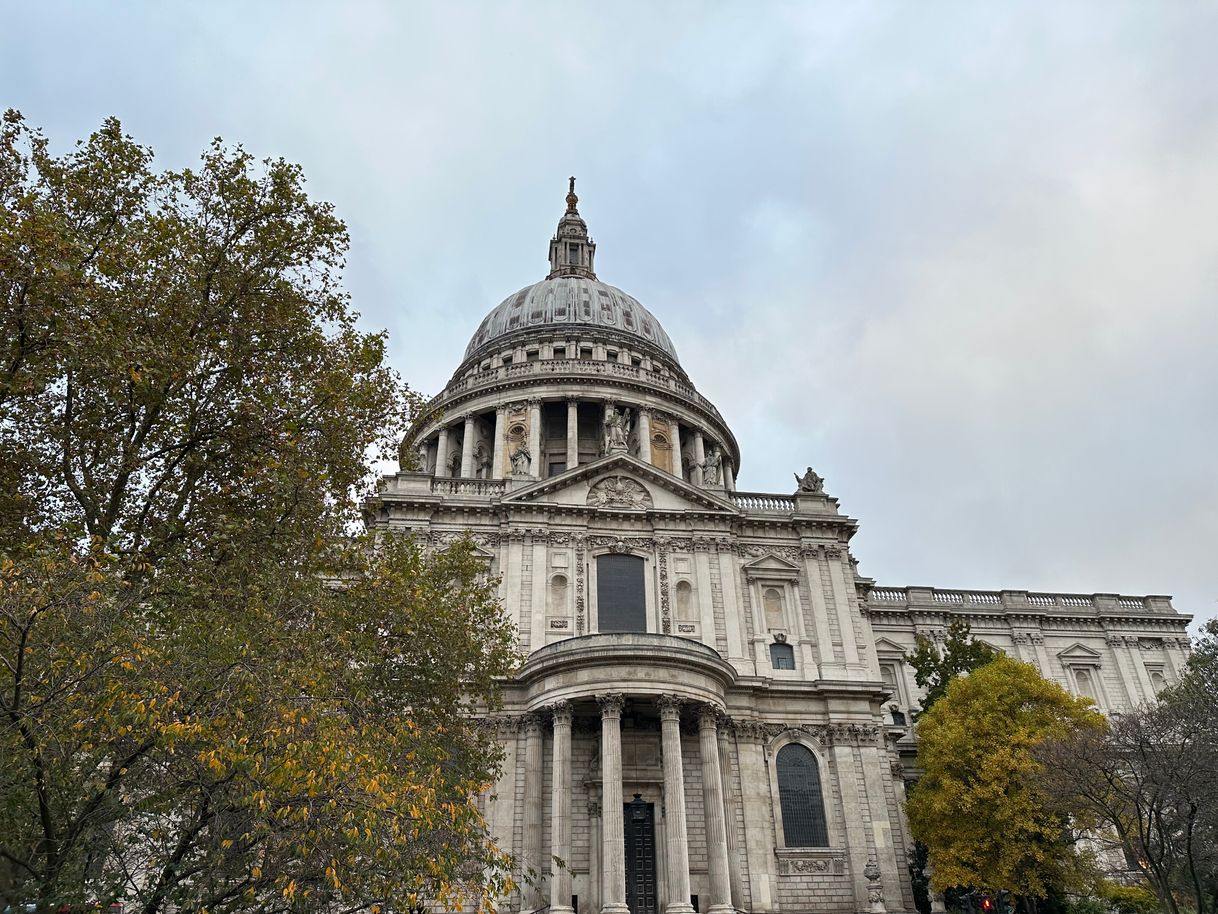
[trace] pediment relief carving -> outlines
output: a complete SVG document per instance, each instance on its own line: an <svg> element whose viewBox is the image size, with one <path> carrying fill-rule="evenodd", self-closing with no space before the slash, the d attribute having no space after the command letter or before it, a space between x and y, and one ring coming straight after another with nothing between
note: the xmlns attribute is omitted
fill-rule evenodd
<svg viewBox="0 0 1218 914"><path fill-rule="evenodd" d="M596 508L633 508L661 511L694 511L730 514L736 509L720 497L698 488L629 454L614 454L591 463L581 465L554 477L536 482L507 494L500 503L506 506L516 503L547 503Z"/></svg>
<svg viewBox="0 0 1218 914"><path fill-rule="evenodd" d="M627 476L618 475L604 478L592 484L587 493L586 504L595 507L637 509L653 507L654 503L651 494L645 486Z"/></svg>

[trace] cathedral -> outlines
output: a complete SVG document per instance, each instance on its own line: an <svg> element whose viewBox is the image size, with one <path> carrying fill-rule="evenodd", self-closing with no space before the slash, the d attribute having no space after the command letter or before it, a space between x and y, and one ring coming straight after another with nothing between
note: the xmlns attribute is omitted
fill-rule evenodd
<svg viewBox="0 0 1218 914"><path fill-rule="evenodd" d="M736 488L743 452L723 416L689 379L663 326L637 299L596 277L594 243L578 210L574 180L549 248L549 274L506 298L476 327L458 369L404 444L407 470L386 477L368 515L375 528L406 531L433 545L471 534L518 629L525 662L504 686L504 708L487 717L507 752L500 780L481 800L490 831L532 877L501 902L501 911L594 914L777 912L913 912L909 835L902 815L906 784L919 776L911 713L919 699L905 656L919 635L942 642L949 620L963 618L977 636L1112 712L1140 705L1177 676L1188 652L1187 622L1166 597L881 586L860 574L849 544L858 527L812 467L795 474L792 493L749 493Z"/></svg>

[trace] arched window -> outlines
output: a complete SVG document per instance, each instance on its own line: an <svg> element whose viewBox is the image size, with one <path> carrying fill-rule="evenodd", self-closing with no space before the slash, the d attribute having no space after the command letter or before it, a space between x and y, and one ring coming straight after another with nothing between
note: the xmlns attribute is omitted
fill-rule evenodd
<svg viewBox="0 0 1218 914"><path fill-rule="evenodd" d="M772 668L776 670L794 670L795 666L793 645L782 643L776 643L769 645Z"/></svg>
<svg viewBox="0 0 1218 914"><path fill-rule="evenodd" d="M769 587L763 592L763 603L767 628L772 629L785 629L782 594L777 588Z"/></svg>
<svg viewBox="0 0 1218 914"><path fill-rule="evenodd" d="M776 768L783 827L785 847L824 847L829 845L822 790L817 761L813 753L803 745L793 743L785 746L777 753Z"/></svg>
<svg viewBox="0 0 1218 914"><path fill-rule="evenodd" d="M644 559L635 556L619 554L607 554L597 557L597 607L600 632L643 632L647 631L644 574Z"/></svg>
<svg viewBox="0 0 1218 914"><path fill-rule="evenodd" d="M688 581L683 580L676 584L675 591L677 614L678 619L684 621L693 621L692 594L692 588Z"/></svg>
<svg viewBox="0 0 1218 914"><path fill-rule="evenodd" d="M549 604L548 613L555 615L565 614L567 610L568 581L565 575L555 574L550 581L548 599Z"/></svg>

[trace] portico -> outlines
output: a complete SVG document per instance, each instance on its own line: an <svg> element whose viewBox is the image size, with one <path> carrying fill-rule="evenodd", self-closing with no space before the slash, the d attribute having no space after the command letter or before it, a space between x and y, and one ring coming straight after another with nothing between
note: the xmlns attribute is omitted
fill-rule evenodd
<svg viewBox="0 0 1218 914"><path fill-rule="evenodd" d="M519 675L529 691L551 699L533 709L526 722L525 838L524 855L528 862L543 859L541 828L530 828L548 807L551 826L548 904L553 911L570 912L573 880L569 867L556 863L573 859L572 820L586 811L599 813L600 821L585 824L599 832L588 870L600 876L593 887L601 914L639 914L662 910L667 914L693 914L686 784L691 760L702 787L702 806L696 818L705 825L706 884L699 899L699 911L726 914L733 910L718 727L724 712L724 691L736 677L733 669L706 646L671 636L635 633L585 636L556 643L534 653ZM574 760L571 735L575 727L599 739L599 750L590 761L600 769L584 773L587 792L600 798L584 810L573 809ZM544 771L532 761L541 757L542 725L552 726L549 791L544 791ZM627 717L634 742L644 746L623 766L623 717ZM529 906L540 907L548 898L538 892ZM647 828L654 826L654 840L646 840ZM696 735L697 754L690 760L694 741Z"/></svg>

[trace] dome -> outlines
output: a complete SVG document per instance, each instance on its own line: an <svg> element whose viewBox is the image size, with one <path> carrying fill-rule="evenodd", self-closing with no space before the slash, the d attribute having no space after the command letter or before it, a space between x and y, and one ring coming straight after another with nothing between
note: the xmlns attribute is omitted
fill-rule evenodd
<svg viewBox="0 0 1218 914"><path fill-rule="evenodd" d="M466 360L527 332L560 332L564 329L586 328L609 332L627 342L635 341L644 346L658 350L678 363L676 351L667 334L653 315L633 297L617 288L585 275L567 275L546 279L525 287L507 298L487 315L470 341L465 353Z"/></svg>

